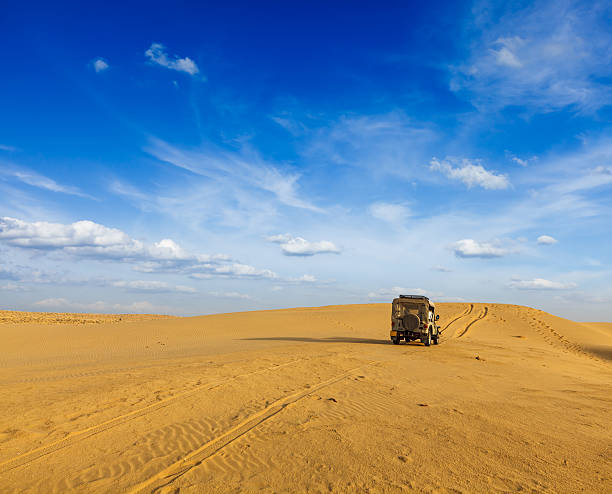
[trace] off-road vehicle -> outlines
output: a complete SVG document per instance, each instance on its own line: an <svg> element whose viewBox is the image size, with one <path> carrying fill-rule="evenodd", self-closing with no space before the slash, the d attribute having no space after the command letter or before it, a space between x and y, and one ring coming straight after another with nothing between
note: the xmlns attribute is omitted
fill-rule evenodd
<svg viewBox="0 0 612 494"><path fill-rule="evenodd" d="M435 314L435 305L427 297L419 295L402 295L394 299L392 304L391 325L390 337L393 344L399 344L401 340L410 341L419 340L426 346L430 346L432 342L437 345L439 341L439 328L436 323L439 319L439 315Z"/></svg>

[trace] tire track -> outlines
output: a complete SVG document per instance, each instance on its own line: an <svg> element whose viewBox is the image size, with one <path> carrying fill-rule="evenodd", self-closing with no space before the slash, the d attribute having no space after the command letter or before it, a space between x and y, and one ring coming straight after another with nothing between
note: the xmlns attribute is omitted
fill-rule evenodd
<svg viewBox="0 0 612 494"><path fill-rule="evenodd" d="M535 332L539 334L549 345L580 356L586 357L592 360L602 362L602 360L588 352L579 344L568 339L556 331L553 327L537 317L539 313L531 308L528 313L530 317L521 316Z"/></svg>
<svg viewBox="0 0 612 494"><path fill-rule="evenodd" d="M472 326L477 322L484 319L487 316L488 312L488 307L485 306L476 318L469 323L461 332L457 337L458 338L459 338L463 337Z"/></svg>
<svg viewBox="0 0 612 494"><path fill-rule="evenodd" d="M238 424L219 436L207 442L151 477L136 485L127 494L135 494L146 488L153 492L167 486L194 468L200 465L209 458L239 438L284 410L284 409L316 391L340 381L354 374L359 368L354 368L344 373L303 390L296 392L278 400L261 410L246 418Z"/></svg>
<svg viewBox="0 0 612 494"><path fill-rule="evenodd" d="M471 303L468 308L465 309L462 313L455 317L449 322L448 322L440 332L441 334L445 332L453 323L462 318L468 315L473 311L474 305L475 304Z"/></svg>
<svg viewBox="0 0 612 494"><path fill-rule="evenodd" d="M300 419L294 427L302 430L312 424L329 423L345 423L362 417L383 416L387 414L390 408L405 406L405 398L392 395L389 389L371 388L363 388L363 377L356 376L334 389L332 401L325 393L314 393L303 399L299 407ZM252 473L281 468L278 463L279 459L273 455L259 456L261 452L274 443L275 421L268 421L228 445L220 451L210 456L200 467L217 482L230 481L234 480L246 472Z"/></svg>
<svg viewBox="0 0 612 494"><path fill-rule="evenodd" d="M62 438L4 461L0 463L0 474L28 464L42 457L46 456L71 445L125 423L131 420L164 408L181 399L205 390L211 390L240 378L255 375L288 366L304 359L298 359L286 363L264 368L251 372L237 375L227 379L211 382L193 389L179 393L146 406L115 417L90 427L81 430L68 433Z"/></svg>

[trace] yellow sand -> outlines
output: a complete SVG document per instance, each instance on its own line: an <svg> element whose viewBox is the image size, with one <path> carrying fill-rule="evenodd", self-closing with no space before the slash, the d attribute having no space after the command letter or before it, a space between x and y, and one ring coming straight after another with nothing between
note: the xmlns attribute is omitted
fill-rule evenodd
<svg viewBox="0 0 612 494"><path fill-rule="evenodd" d="M157 318L153 316L102 316L0 312L0 492L403 492L612 492L612 323L574 323L527 307L496 304L439 304L444 335L440 345L427 348L418 343L395 346L389 343L390 304L373 304L254 312L185 318Z"/></svg>

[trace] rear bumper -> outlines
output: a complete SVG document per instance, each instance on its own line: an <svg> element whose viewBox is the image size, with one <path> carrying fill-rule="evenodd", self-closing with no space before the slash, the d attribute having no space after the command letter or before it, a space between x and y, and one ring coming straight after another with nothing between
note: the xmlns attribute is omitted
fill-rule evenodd
<svg viewBox="0 0 612 494"><path fill-rule="evenodd" d="M402 330L391 330L390 333L390 337L393 338L399 336L405 336L407 335L412 336L425 335L429 332L427 328L420 328L414 331Z"/></svg>

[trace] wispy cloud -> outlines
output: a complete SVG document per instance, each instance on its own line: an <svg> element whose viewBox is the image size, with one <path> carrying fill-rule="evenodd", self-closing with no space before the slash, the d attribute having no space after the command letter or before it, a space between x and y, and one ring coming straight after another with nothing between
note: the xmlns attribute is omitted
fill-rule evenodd
<svg viewBox="0 0 612 494"><path fill-rule="evenodd" d="M112 287L124 288L131 291L154 292L161 292L159 293L168 292L191 293L197 293L196 289L192 287L181 285L171 285L163 281L143 280L138 280L126 281L120 280L122 281L116 281L112 283Z"/></svg>
<svg viewBox="0 0 612 494"><path fill-rule="evenodd" d="M253 297L247 294L242 293L233 291L224 292L218 291L212 291L207 294L214 297L222 298L248 300L252 300Z"/></svg>
<svg viewBox="0 0 612 494"><path fill-rule="evenodd" d="M608 49L612 43L612 35L605 20L609 15L609 2L591 2L588 6L578 1L563 1L541 0L516 8L515 4L509 3L500 8L492 6L490 1L479 1L473 11L476 18L469 23L472 42L470 55L464 64L453 68L451 90L468 96L479 108L495 110L510 105L524 106L529 111L549 111L570 106L582 111L592 111L609 104L612 98L612 90L606 81L612 74L612 52Z"/></svg>
<svg viewBox="0 0 612 494"><path fill-rule="evenodd" d="M438 134L430 124L413 120L401 110L381 114L354 116L342 116L322 126L320 125L309 132L303 152L304 157L312 162L324 163L346 167L364 169L375 175L388 175L409 178L421 175L419 163L423 161L430 146L437 142Z"/></svg>
<svg viewBox="0 0 612 494"><path fill-rule="evenodd" d="M90 303L83 303L71 301L65 298L47 298L35 302L35 305L46 309L67 310L104 313L108 312L115 313L156 313L167 312L167 307L157 307L147 301L139 301L128 304L114 304L103 301L98 301Z"/></svg>
<svg viewBox="0 0 612 494"><path fill-rule="evenodd" d="M435 271L447 273L452 272L452 269L446 267L441 265L436 265L431 268Z"/></svg>
<svg viewBox="0 0 612 494"><path fill-rule="evenodd" d="M469 187L476 186L491 190L504 189L508 188L510 184L508 178L504 175L486 170L477 160L462 159L458 160L451 157L441 161L434 157L430 162L430 169L434 171L439 171L452 180L457 180L462 182Z"/></svg>
<svg viewBox="0 0 612 494"><path fill-rule="evenodd" d="M558 282L540 278L534 278L536 279L527 280L513 279L507 286L521 290L565 290L574 288L578 285L572 282Z"/></svg>
<svg viewBox="0 0 612 494"><path fill-rule="evenodd" d="M370 205L368 209L371 216L380 220L396 224L412 216L412 212L409 206L404 203L394 203L378 202Z"/></svg>
<svg viewBox="0 0 612 494"><path fill-rule="evenodd" d="M2 163L2 168L0 168L0 177L12 178L28 185L42 189L65 194L73 195L81 197L92 198L90 195L84 193L75 187L60 184L48 177L39 174L33 171L18 167L16 167L6 163Z"/></svg>
<svg viewBox="0 0 612 494"><path fill-rule="evenodd" d="M333 242L325 240L317 241L309 241L301 237L295 237L289 234L278 234L280 235L269 236L265 238L270 242L279 244L284 255L291 256L312 256L317 254L332 253L336 254L340 253L340 250Z"/></svg>
<svg viewBox="0 0 612 494"><path fill-rule="evenodd" d="M264 161L255 151L245 148L240 151L230 151L211 146L205 149L195 150L182 150L161 140L152 138L145 150L159 160L224 184L229 180L234 184L251 187L272 193L280 203L289 206L319 212L323 211L311 203L300 198L297 193L299 174L281 169Z"/></svg>
<svg viewBox="0 0 612 494"><path fill-rule="evenodd" d="M15 147L3 144L0 144L0 150L3 151L12 152L17 151L17 147L16 149Z"/></svg>
<svg viewBox="0 0 612 494"><path fill-rule="evenodd" d="M397 286L389 288L382 288L368 293L368 298L373 299L378 299L387 300L398 297L400 294L423 295L427 295L428 291L421 288L408 288Z"/></svg>
<svg viewBox="0 0 612 494"><path fill-rule="evenodd" d="M183 72L193 76L199 72L199 69L194 61L188 57L181 58L176 55L171 56L166 53L164 45L157 43L152 43L149 49L145 51L145 55L151 62L172 70Z"/></svg>

